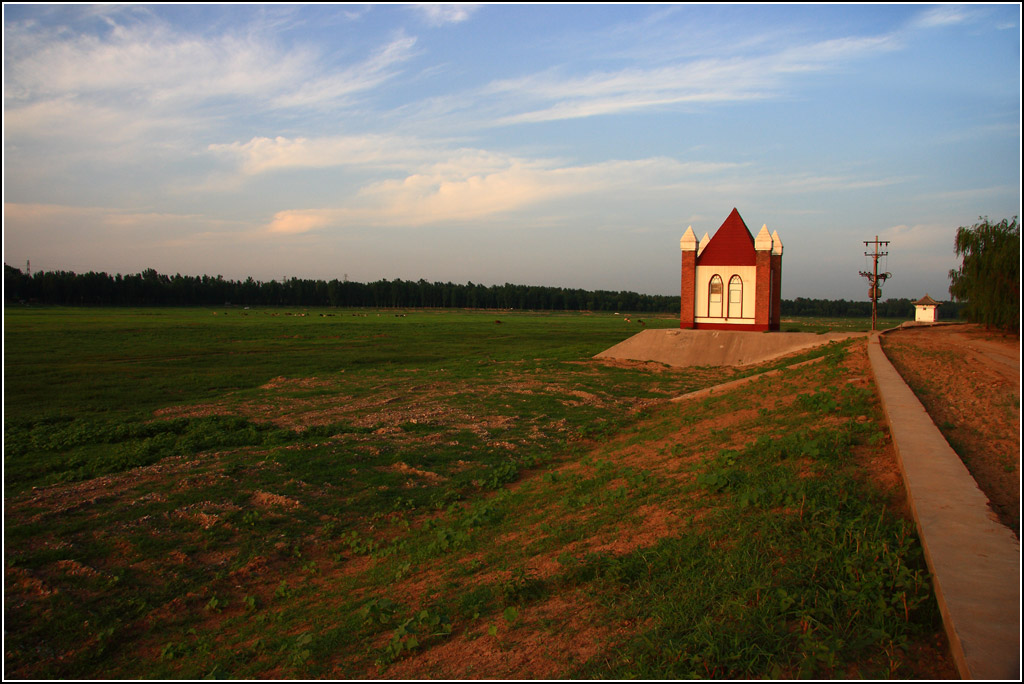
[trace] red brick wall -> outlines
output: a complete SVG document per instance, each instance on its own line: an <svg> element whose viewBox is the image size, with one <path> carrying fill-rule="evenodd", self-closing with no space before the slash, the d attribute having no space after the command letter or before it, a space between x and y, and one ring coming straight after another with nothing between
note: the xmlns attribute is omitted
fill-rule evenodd
<svg viewBox="0 0 1024 684"><path fill-rule="evenodd" d="M782 255L772 254L771 258L772 282L771 305L771 313L770 330L781 330L781 267Z"/></svg>
<svg viewBox="0 0 1024 684"><path fill-rule="evenodd" d="M694 329L695 279L695 272L697 255L696 251L681 251L682 256L681 277L681 306L680 329Z"/></svg>
<svg viewBox="0 0 1024 684"><path fill-rule="evenodd" d="M770 326L769 313L771 290L771 255L769 250L756 251L755 301L754 324L767 330Z"/></svg>

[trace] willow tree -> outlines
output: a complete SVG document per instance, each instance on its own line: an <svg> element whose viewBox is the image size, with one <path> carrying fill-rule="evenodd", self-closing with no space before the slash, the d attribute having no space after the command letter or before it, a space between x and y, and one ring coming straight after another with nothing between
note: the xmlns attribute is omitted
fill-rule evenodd
<svg viewBox="0 0 1024 684"><path fill-rule="evenodd" d="M963 259L960 268L950 271L950 294L955 301L967 302L960 314L969 321L1009 330L1019 330L1020 320L1020 238L1017 217L992 224L986 217L979 217L979 222L969 227L959 226L955 239L955 253Z"/></svg>

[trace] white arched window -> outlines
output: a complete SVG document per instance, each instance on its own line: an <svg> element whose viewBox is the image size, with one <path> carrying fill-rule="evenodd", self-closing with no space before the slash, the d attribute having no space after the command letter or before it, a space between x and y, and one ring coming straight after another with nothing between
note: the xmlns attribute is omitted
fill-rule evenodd
<svg viewBox="0 0 1024 684"><path fill-rule="evenodd" d="M708 317L713 318L721 318L723 315L723 282L721 277L716 274L710 279L708 294Z"/></svg>
<svg viewBox="0 0 1024 684"><path fill-rule="evenodd" d="M743 285L742 280L739 275L733 275L729 282L728 299L727 318L742 318Z"/></svg>

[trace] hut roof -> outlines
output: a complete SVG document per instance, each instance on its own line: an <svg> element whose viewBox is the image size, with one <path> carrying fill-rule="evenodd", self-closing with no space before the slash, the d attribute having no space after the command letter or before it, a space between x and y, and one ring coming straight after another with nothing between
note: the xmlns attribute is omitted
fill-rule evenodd
<svg viewBox="0 0 1024 684"><path fill-rule="evenodd" d="M914 303L915 306L939 306L940 303L934 300L926 293L924 297Z"/></svg>

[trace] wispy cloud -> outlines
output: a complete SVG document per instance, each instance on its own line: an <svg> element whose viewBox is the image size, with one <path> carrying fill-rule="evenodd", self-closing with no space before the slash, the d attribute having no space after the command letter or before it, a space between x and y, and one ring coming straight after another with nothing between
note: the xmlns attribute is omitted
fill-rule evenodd
<svg viewBox="0 0 1024 684"><path fill-rule="evenodd" d="M745 163L692 161L685 162L663 157L634 160L616 160L584 165L566 164L553 159L528 159L463 148L444 161L425 166L402 177L366 184L354 195L331 207L280 210L265 227L270 234L293 234L353 227L415 227L469 222L528 209L567 198L588 196L618 203L636 202L638 197L663 196L703 197L772 196L783 197L877 189L905 182L900 178L865 179L847 176L766 173Z"/></svg>
<svg viewBox="0 0 1024 684"><path fill-rule="evenodd" d="M306 78L296 79L301 85L293 89L281 88L281 92L271 99L271 105L279 107L304 107L334 104L356 93L368 91L393 78L398 72L398 66L413 55L416 38L400 34L364 61L337 73L332 73L310 80Z"/></svg>
<svg viewBox="0 0 1024 684"><path fill-rule="evenodd" d="M898 45L895 37L883 36L836 39L782 49L767 55L696 59L682 63L654 68L628 68L579 76L563 76L557 69L525 77L494 82L485 90L487 94L511 96L511 102L522 101L540 103L539 108L499 118L497 124L509 124L579 118L690 103L734 102L775 97L788 88L793 74L820 71L835 68L848 61L895 49Z"/></svg>
<svg viewBox="0 0 1024 684"><path fill-rule="evenodd" d="M229 118L255 111L265 113L276 110L307 116L317 108L342 108L396 76L415 48L416 39L399 32L361 59L341 68L332 67L321 52L306 46L285 47L256 27L240 28L234 32L209 36L183 33L157 21L122 26L111 20L111 30L105 35L76 33L62 29L45 30L28 24L5 25L5 121L12 140L62 138L75 143L68 151L133 141L146 146L191 135L196 138Z"/></svg>
<svg viewBox="0 0 1024 684"><path fill-rule="evenodd" d="M79 97L100 95L129 97L133 104L201 100L211 96L257 96L291 82L314 58L308 51L291 51L284 53L254 36L223 35L208 39L192 35L181 35L161 25L146 24L131 27L117 26L105 37L86 34L69 36L62 33L12 32L10 49L19 56L8 65L7 95L18 101L73 94Z"/></svg>
<svg viewBox="0 0 1024 684"><path fill-rule="evenodd" d="M799 173L765 173L761 168L738 168L725 170L739 173L702 174L667 184L663 187L693 197L720 197L725 202L735 202L737 198L770 197L785 204L801 201L796 199L823 193L833 194L877 190L905 183L907 179L896 177L879 179ZM791 215L803 212L786 211Z"/></svg>
<svg viewBox="0 0 1024 684"><path fill-rule="evenodd" d="M913 200L931 203L942 202L956 203L984 201L996 197L1010 195L1015 192L1019 194L1020 186L1000 185L952 190L945 190L934 192L917 194Z"/></svg>
<svg viewBox="0 0 1024 684"><path fill-rule="evenodd" d="M416 11L420 13L428 24L435 26L440 26L453 23L458 23L468 20L479 8L479 4L420 4L412 6Z"/></svg>
<svg viewBox="0 0 1024 684"><path fill-rule="evenodd" d="M10 31L8 49L19 57L7 63L6 95L16 103L59 97L117 97L134 107L143 104L155 107L201 102L214 98L251 98L282 107L307 105L370 89L395 75L394 68L409 57L416 39L400 33L365 59L339 72L326 68L316 51L300 47L285 49L256 32L222 35L209 38L178 33L159 24L133 27L115 27L110 36L46 34ZM324 74L311 79L309 74Z"/></svg>
<svg viewBox="0 0 1024 684"><path fill-rule="evenodd" d="M448 222L464 222L528 207L543 201L593 191L598 180L583 168L549 168L527 160L508 158L477 151L467 151L461 155L402 178L368 184L342 208L290 210L278 212L268 226L269 232L292 234L332 227L357 226L422 226Z"/></svg>
<svg viewBox="0 0 1024 684"><path fill-rule="evenodd" d="M149 235L179 236L189 234L230 232L237 235L245 231L247 224L241 221L224 219L198 214L189 214L165 212L148 212L112 207L73 206L36 203L9 203L4 203L4 218L21 232L48 231L61 231L76 232L94 229L106 229L123 233L140 232Z"/></svg>
<svg viewBox="0 0 1024 684"><path fill-rule="evenodd" d="M956 228L947 224L917 224L911 225L901 224L890 227L882 232L880 236L893 242L893 251L899 249L902 253L921 252L942 252L948 259L952 259L951 250Z"/></svg>
<svg viewBox="0 0 1024 684"><path fill-rule="evenodd" d="M662 184L666 178L699 178L737 168L740 164L697 162L683 163L665 158L611 161L587 165L566 165L554 160L516 158L479 150L462 150L450 158L403 177L367 184L342 207L278 211L267 226L270 233L289 234L352 226L373 227L409 227L468 222L533 207L541 203L586 195L599 196L618 193L634 196L638 193L665 190Z"/></svg>
<svg viewBox="0 0 1024 684"><path fill-rule="evenodd" d="M290 168L324 168L346 166L398 167L407 168L409 164L437 157L438 142L428 143L412 137L382 134L369 134L360 136L336 136L320 138L255 137L244 143L211 144L207 147L211 152L235 161L243 174L252 175Z"/></svg>
<svg viewBox="0 0 1024 684"><path fill-rule="evenodd" d="M913 25L920 28L928 28L958 24L968 20L971 15L970 11L963 5L940 5L925 10L914 19Z"/></svg>

